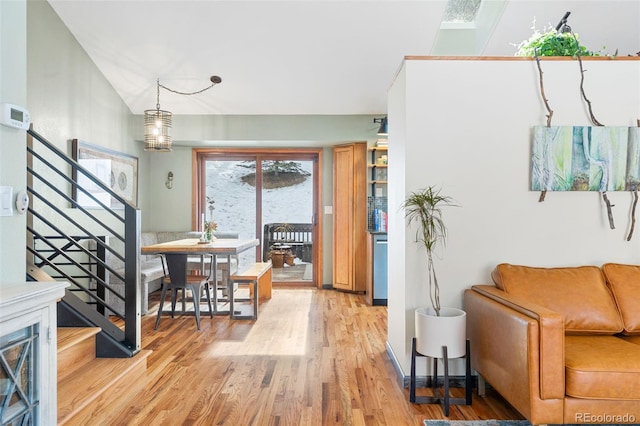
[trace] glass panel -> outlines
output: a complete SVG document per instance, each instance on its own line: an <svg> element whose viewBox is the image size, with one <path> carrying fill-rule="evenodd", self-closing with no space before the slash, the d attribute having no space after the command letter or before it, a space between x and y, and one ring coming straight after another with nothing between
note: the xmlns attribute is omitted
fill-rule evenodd
<svg viewBox="0 0 640 426"><path fill-rule="evenodd" d="M217 224L217 232L234 232L239 234L239 238L247 239L256 237L256 201L255 178L255 161L237 160L207 160L205 181L206 193L206 221L214 220ZM255 261L255 251L247 250L239 255L239 264L247 265Z"/></svg>
<svg viewBox="0 0 640 426"><path fill-rule="evenodd" d="M253 153L203 154L201 164L204 171L201 176L203 182L202 189L203 214L208 222L212 220L217 223L217 232L235 232L242 238L259 238L261 242L259 253L249 250L240 255L240 265L260 261L267 261L271 259L270 247L276 242L286 245L287 266L276 268L272 271L274 282L301 282L313 284L315 277L312 263L316 249L312 242L314 209L314 174L318 153L273 152ZM287 224L287 234L266 234L268 229L272 231L277 224Z"/></svg>
<svg viewBox="0 0 640 426"><path fill-rule="evenodd" d="M33 325L0 337L0 424L5 425L28 425L35 424L35 409L38 403L35 398L36 383L34 383L36 375L34 370L36 353L35 345L37 337L37 326Z"/></svg>
<svg viewBox="0 0 640 426"><path fill-rule="evenodd" d="M480 6L482 0L449 0L446 7L443 22L472 22L474 21Z"/></svg>
<svg viewBox="0 0 640 426"><path fill-rule="evenodd" d="M286 282L313 281L312 254L313 180L313 161L265 160L262 163L262 222L266 232L264 241L267 257L271 257L273 265L273 281Z"/></svg>

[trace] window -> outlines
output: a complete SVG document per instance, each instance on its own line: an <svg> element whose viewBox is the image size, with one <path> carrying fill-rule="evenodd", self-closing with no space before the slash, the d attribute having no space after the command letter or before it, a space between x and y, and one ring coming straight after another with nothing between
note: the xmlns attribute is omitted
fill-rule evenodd
<svg viewBox="0 0 640 426"><path fill-rule="evenodd" d="M465 23L469 23L474 21L480 7L481 0L448 0L444 15L443 22Z"/></svg>

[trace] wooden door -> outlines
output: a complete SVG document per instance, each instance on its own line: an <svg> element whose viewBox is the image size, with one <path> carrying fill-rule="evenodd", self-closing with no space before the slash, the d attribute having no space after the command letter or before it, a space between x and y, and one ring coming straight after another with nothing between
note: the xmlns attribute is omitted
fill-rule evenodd
<svg viewBox="0 0 640 426"><path fill-rule="evenodd" d="M364 292L366 287L366 143L356 143L348 145L334 147L334 226L333 286L338 289L349 291Z"/></svg>
<svg viewBox="0 0 640 426"><path fill-rule="evenodd" d="M353 196L353 162L354 154L353 145L334 148L334 191L333 210L334 218L333 241L333 287L344 290L352 290L353 272Z"/></svg>

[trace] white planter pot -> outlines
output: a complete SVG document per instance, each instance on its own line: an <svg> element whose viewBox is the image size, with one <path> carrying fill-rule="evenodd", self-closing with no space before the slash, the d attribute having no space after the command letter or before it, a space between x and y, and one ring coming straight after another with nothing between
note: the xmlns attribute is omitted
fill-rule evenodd
<svg viewBox="0 0 640 426"><path fill-rule="evenodd" d="M415 309L415 318L416 350L422 355L434 358L443 358L442 346L447 346L448 358L458 358L466 355L466 312L460 309L446 307L442 307L440 311L440 316L436 316L433 308L429 307Z"/></svg>

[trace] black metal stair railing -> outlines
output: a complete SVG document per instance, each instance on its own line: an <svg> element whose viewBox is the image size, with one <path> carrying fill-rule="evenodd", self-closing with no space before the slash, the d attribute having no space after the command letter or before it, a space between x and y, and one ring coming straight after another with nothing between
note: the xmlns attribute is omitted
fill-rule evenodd
<svg viewBox="0 0 640 426"><path fill-rule="evenodd" d="M52 279L66 281L71 284L59 306L59 325L74 326L83 325L100 327L102 331L97 340L97 356L130 357L141 349L140 324L141 319L139 286L140 280L140 212L103 182L35 131L28 130L27 159L27 188L30 198L27 220L27 255L30 265L27 271L38 270L30 278L43 275ZM116 210L102 201L105 194L124 208ZM77 201L79 193L94 205L96 209L84 207ZM78 175L90 185L78 185Z"/></svg>

